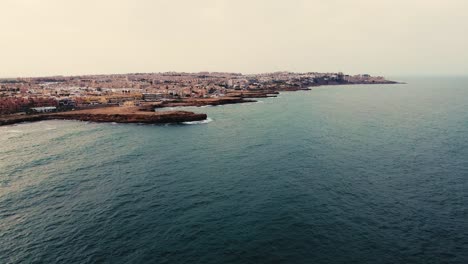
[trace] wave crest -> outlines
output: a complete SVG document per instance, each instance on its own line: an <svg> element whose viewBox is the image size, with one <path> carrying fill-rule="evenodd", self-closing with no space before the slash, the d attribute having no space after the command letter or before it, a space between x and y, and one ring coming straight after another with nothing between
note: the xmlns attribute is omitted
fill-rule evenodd
<svg viewBox="0 0 468 264"><path fill-rule="evenodd" d="M209 123L213 121L214 120L208 117L207 119L199 121L194 121L182 122L182 124L191 125L201 124L205 124Z"/></svg>

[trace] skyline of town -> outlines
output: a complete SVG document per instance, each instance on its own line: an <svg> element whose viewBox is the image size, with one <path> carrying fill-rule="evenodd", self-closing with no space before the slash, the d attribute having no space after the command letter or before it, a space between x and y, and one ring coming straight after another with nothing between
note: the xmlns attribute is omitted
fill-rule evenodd
<svg viewBox="0 0 468 264"><path fill-rule="evenodd" d="M37 107L56 107L56 109L45 108L41 110L52 110L65 111L77 108L100 107L120 105L121 106L131 106L140 105L144 102L161 102L169 100L177 101L188 98L228 98L233 95L237 96L241 93L257 92L266 93L287 90L306 89L311 86L349 84L359 84L392 83L383 77L373 77L369 74L351 75L340 73L326 73L310 72L304 73L280 72L257 74L248 74L221 72L200 72L196 73L167 72L163 73L141 73L98 75L60 76L15 78L0 79L0 114L11 114L23 112L39 111Z"/></svg>

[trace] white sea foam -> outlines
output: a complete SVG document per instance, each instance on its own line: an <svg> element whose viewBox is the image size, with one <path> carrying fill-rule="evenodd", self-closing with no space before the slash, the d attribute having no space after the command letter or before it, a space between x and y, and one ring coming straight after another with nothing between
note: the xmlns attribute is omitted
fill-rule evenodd
<svg viewBox="0 0 468 264"><path fill-rule="evenodd" d="M183 124L190 125L201 124L205 124L209 123L213 121L213 119L209 118L207 118L207 119L199 121L195 121L183 122Z"/></svg>

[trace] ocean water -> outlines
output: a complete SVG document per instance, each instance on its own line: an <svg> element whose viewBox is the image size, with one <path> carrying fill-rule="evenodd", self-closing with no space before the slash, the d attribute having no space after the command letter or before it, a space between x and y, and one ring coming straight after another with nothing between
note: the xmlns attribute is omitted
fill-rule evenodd
<svg viewBox="0 0 468 264"><path fill-rule="evenodd" d="M280 93L279 98L265 98L256 103L188 109L209 114L211 123L170 125L101 124L70 121L48 121L0 127L0 263L468 263L468 78L400 78L406 85L365 85L318 87L310 91Z"/></svg>

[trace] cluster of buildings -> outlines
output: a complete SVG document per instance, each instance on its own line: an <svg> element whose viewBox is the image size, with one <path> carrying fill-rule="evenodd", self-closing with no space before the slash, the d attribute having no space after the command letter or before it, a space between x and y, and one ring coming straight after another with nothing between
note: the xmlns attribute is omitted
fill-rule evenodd
<svg viewBox="0 0 468 264"><path fill-rule="evenodd" d="M351 76L340 73L303 73L281 72L245 75L238 73L208 72L190 73L167 72L165 73L142 73L103 75L69 76L62 76L31 78L0 79L0 114L8 114L20 112L43 111L52 111L54 106L57 111L79 108L113 105L127 105L138 104L142 102L157 101L191 97L200 98L225 96L228 92L238 90L282 90L294 87L307 87L311 86L356 83L388 83L383 77L373 77L367 74Z"/></svg>

